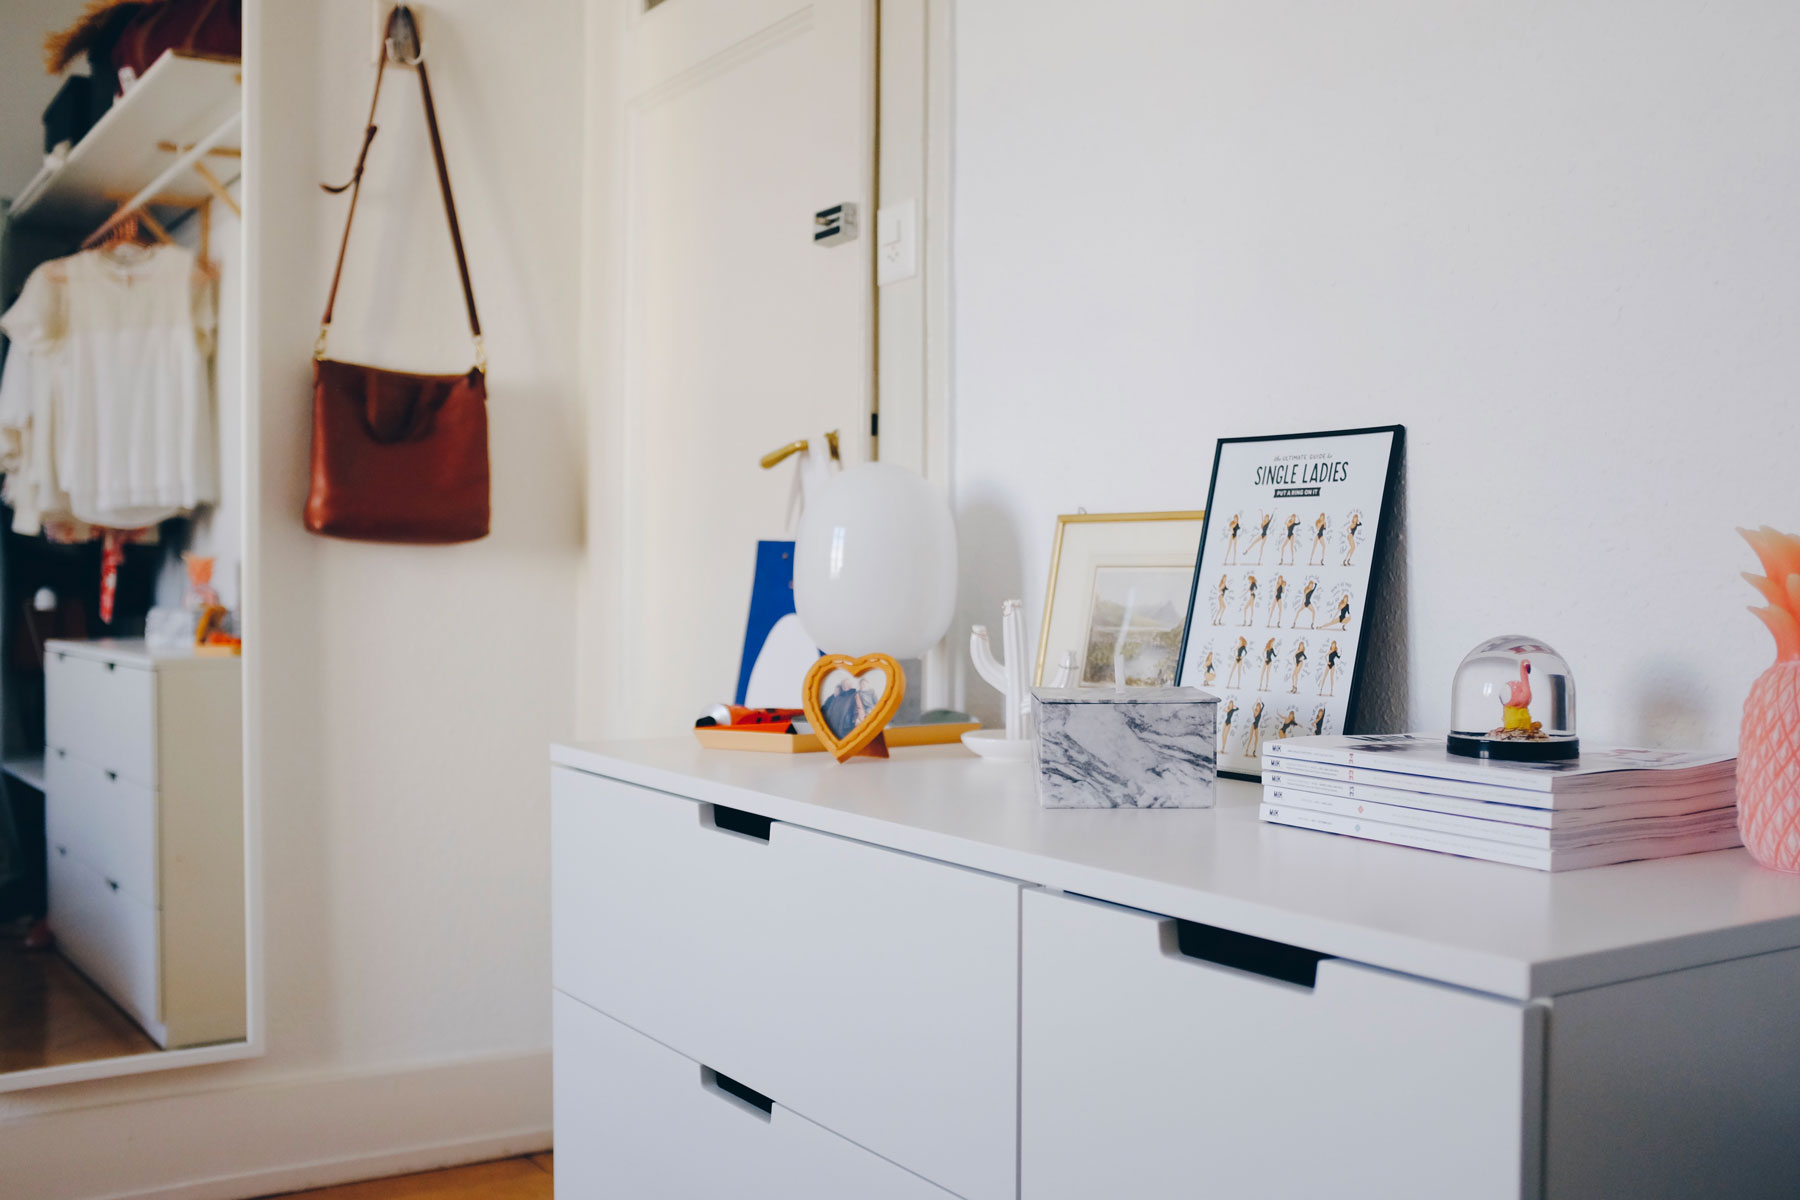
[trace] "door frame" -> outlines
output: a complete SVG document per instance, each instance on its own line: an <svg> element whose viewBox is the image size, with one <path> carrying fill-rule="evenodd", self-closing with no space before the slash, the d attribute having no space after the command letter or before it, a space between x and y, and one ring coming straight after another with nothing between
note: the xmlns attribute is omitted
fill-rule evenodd
<svg viewBox="0 0 1800 1200"><path fill-rule="evenodd" d="M950 499L950 198L951 0L869 0L876 33L876 207L909 198L918 201L918 275L881 289L873 284L873 406L879 417L878 458L913 468ZM644 16L643 0L589 0L582 189L590 215L582 236L583 324L590 332L582 351L587 390L587 550L581 585L582 620L578 623L576 735L588 739L614 735L613 716L629 710L631 699L622 668L629 633L620 615L631 610L615 565L624 549L621 447L627 408L619 368L625 352L625 263L621 254L627 215L623 192L625 100L618 86L627 31ZM952 635L926 656L920 690L926 709L949 705L955 672ZM864 218L862 251L874 258L876 213Z"/></svg>
<svg viewBox="0 0 1800 1200"><path fill-rule="evenodd" d="M952 504L949 419L951 378L950 199L951 0L877 0L877 207L917 200L917 276L875 290L876 409L879 415L879 459L916 470ZM954 624L949 635L924 656L920 692L924 709L953 707L957 639Z"/></svg>

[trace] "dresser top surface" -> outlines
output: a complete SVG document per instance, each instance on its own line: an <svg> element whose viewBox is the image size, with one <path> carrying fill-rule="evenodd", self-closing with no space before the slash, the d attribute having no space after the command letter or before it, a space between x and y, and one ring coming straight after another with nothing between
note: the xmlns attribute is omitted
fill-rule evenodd
<svg viewBox="0 0 1800 1200"><path fill-rule="evenodd" d="M1220 780L1217 807L1209 810L1047 810L1038 805L1031 768L985 764L958 747L901 748L888 760L859 759L840 765L824 754L778 755L703 749L689 737L552 748L553 763L914 854L1124 905L1215 925L1470 988L1526 1000L1800 945L1800 878L1760 869L1742 849L1552 874L1264 823L1257 818L1260 785Z"/></svg>
<svg viewBox="0 0 1800 1200"><path fill-rule="evenodd" d="M62 653L73 657L146 669L205 669L216 670L235 669L242 663L238 655L199 654L191 647L152 647L144 639L103 638L87 640L49 639L45 642L46 654Z"/></svg>

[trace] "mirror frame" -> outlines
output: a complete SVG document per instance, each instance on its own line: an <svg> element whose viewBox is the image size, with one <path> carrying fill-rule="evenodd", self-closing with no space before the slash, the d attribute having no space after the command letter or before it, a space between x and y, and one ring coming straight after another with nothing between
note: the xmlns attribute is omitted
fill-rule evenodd
<svg viewBox="0 0 1800 1200"><path fill-rule="evenodd" d="M245 895L245 1040L210 1046L140 1053L0 1074L0 1094L72 1083L145 1074L255 1058L266 1054L261 762L261 715L262 669L260 604L262 501L260 492L261 410L265 361L259 327L262 310L260 216L265 210L265 173L260 149L270 120L261 91L263 0L243 0L241 193L243 212L238 231L242 281L240 288L242 421L239 484L244 504L241 537L240 621L244 636L242 704Z"/></svg>

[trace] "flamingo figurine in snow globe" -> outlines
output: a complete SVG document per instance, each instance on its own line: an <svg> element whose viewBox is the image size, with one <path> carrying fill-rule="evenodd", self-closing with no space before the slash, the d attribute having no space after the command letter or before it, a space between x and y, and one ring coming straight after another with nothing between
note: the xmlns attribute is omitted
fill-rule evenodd
<svg viewBox="0 0 1800 1200"><path fill-rule="evenodd" d="M1453 687L1451 728L1447 749L1461 755L1513 761L1560 761L1579 757L1579 744L1575 728L1575 690L1571 671L1563 657L1541 640L1517 634L1487 639L1468 653L1457 670Z"/></svg>

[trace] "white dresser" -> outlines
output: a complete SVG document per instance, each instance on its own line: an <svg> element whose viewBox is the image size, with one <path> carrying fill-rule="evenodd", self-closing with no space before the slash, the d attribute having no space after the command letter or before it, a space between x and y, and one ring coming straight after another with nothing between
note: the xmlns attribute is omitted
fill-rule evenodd
<svg viewBox="0 0 1800 1200"><path fill-rule="evenodd" d="M141 641L52 641L46 645L46 741L45 792L50 921L61 953L132 1016L158 1044L171 1049L243 1038L246 1028L240 659L150 650Z"/></svg>
<svg viewBox="0 0 1800 1200"><path fill-rule="evenodd" d="M1741 850L1553 875L1259 824L1255 785L1224 783L1216 810L1041 810L1028 771L985 766L952 747L897 752L890 762L710 752L681 739L552 751L556 1153L560 1198L915 1198L1058 1200L1304 1197L1441 1200L1792 1197L1800 1164L1800 879L1758 870Z"/></svg>

